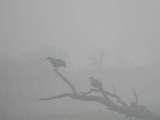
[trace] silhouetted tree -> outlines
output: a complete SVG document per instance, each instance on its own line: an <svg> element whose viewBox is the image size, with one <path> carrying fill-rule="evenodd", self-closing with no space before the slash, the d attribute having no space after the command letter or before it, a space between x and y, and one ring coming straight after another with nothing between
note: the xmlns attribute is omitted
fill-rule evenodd
<svg viewBox="0 0 160 120"><path fill-rule="evenodd" d="M66 93L62 94L47 98L42 98L38 100L52 100L60 98L69 97L76 100L87 101L92 101L97 102L103 105L104 105L110 110L117 112L126 116L126 118L130 118L134 117L137 118L141 118L149 120L160 120L160 115L157 115L152 112L149 110L143 105L139 105L138 102L138 96L134 88L134 92L135 100L133 103L132 101L130 105L129 105L125 102L118 96L114 87L113 86L113 90L114 92L112 93L108 91L103 88L103 85L100 80L96 79L93 77L92 76L90 77L91 81L91 87L89 91L85 92L81 92L79 93L72 83L65 77L59 72L57 68L56 67L53 71L61 78L63 82L64 82L71 88L72 92L73 93ZM101 94L101 96L93 95L90 94L92 93L97 93ZM113 98L117 100L115 103L111 98Z"/></svg>
<svg viewBox="0 0 160 120"><path fill-rule="evenodd" d="M107 53L104 51L100 49L101 50L94 51L96 52L90 55L88 55L88 59L90 60L90 65L96 69L99 73L99 75L102 71L104 65L104 61Z"/></svg>

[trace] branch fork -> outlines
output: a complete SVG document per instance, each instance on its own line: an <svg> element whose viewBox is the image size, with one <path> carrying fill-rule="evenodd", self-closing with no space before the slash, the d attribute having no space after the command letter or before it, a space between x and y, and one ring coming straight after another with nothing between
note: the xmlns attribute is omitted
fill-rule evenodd
<svg viewBox="0 0 160 120"><path fill-rule="evenodd" d="M69 86L72 91L72 93L66 93L62 94L47 98L41 98L38 100L51 100L58 99L66 97L69 97L76 100L97 102L104 105L110 110L123 114L127 117L126 118L136 117L137 118L141 118L149 120L160 120L160 116L154 114L150 111L144 106L140 105L138 105L138 96L135 89L134 90L135 101L133 102L129 105L122 100L117 94L116 90L113 85L112 87L113 89L113 93L110 92L104 89L102 84L99 80L95 79L92 77L90 77L91 81L91 86L90 90L86 92L80 92L79 94L77 90L72 83L59 72L57 68L56 67L53 71ZM90 94L92 93L100 93L101 95L102 96L92 95ZM112 101L110 98L110 97L114 98L118 101L116 102Z"/></svg>

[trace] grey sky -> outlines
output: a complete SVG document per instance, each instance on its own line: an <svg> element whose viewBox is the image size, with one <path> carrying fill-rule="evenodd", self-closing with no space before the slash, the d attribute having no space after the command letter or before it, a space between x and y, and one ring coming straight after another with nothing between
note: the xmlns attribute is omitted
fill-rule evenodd
<svg viewBox="0 0 160 120"><path fill-rule="evenodd" d="M40 52L40 48L46 48L55 47L60 50L65 51L67 55L67 68L59 68L81 93L86 86L86 91L90 88L89 77L93 76L97 79L102 80L104 87L112 91L111 85L114 85L119 94L126 102L134 100L133 92L133 88L136 88L140 100L140 104L159 104L160 98L157 94L160 88L159 73L159 66L151 66L139 67L123 69L116 67L111 68L105 65L112 65L125 59L125 62L137 64L143 64L150 63L154 61L152 58L156 57L160 59L160 33L160 0L0 0L0 58L23 58L22 54L36 52ZM46 102L37 102L40 97L47 97L68 91L68 86L63 86L56 75L52 71L52 66L44 57L44 60L33 58L32 61L26 62L24 65L20 62L12 65L12 62L6 66L2 63L1 71L2 71L1 87L0 91L2 96L2 102L1 106L8 109L9 113L17 113L14 115L37 114L37 116L41 114L53 113L52 110L65 111L71 110L71 111L87 109L92 110L101 108L96 103L91 104L84 102L76 101L68 99ZM95 53L97 50L101 50L107 53L104 68L110 68L100 72L83 69L84 68L89 67L89 60L87 56ZM66 69L73 70L82 69L82 71L64 72ZM11 101L11 111L7 101ZM11 69L5 70L5 68L11 66ZM145 67L149 69L144 70ZM6 115L10 115L7 112Z"/></svg>
<svg viewBox="0 0 160 120"><path fill-rule="evenodd" d="M112 63L116 62L118 55L125 54L128 60L137 63L148 61L146 55L148 52L148 48L147 43L152 40L159 39L160 35L159 36L160 24L159 25L160 17L160 9L158 0L136 0L132 1L120 0L103 0L99 1L95 0L75 0L62 1L56 0L42 0L26 1L17 0L11 1L1 0L1 11L1 27L0 31L1 37L1 41L0 48L1 46L0 54L2 57L6 56L15 57L19 56L23 53L37 51L41 46L56 47L65 51L76 65L82 66L86 64L87 56L88 55L94 52L94 49L101 49L108 52L108 63Z"/></svg>

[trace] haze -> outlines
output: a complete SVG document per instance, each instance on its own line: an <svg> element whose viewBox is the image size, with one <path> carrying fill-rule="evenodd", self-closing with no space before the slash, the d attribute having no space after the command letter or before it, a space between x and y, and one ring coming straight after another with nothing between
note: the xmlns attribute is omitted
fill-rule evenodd
<svg viewBox="0 0 160 120"><path fill-rule="evenodd" d="M63 86L59 79L52 71L52 67L46 59L49 56L61 58L67 62L67 68L61 68L60 70L74 83L78 90L82 91L89 89L89 83L88 78L95 75L98 78L103 80L105 88L114 85L120 92L120 94L127 102L134 99L133 94L133 88L136 88L140 97L140 101L142 104L153 105L160 105L160 97L157 92L160 90L159 74L160 66L160 40L159 42L160 34L159 35L160 27L160 2L157 0L147 0L143 1L136 0L132 1L118 0L74 0L61 1L59 0L42 0L26 1L16 0L12 1L0 0L0 20L1 24L0 31L0 42L1 70L1 93L2 99L0 111L3 120L12 119L12 117L19 116L17 119L21 119L27 116L36 116L50 114L54 111L57 113L72 111L85 111L106 109L103 106L92 103L92 104L79 101L75 101L70 99L64 99L68 102L66 105L62 99L55 101L38 102L38 99L42 97L49 97L59 93L64 92L69 89ZM100 73L93 65L89 57L96 54L99 50L105 53L102 66L102 70ZM119 73L118 69L122 69L122 73ZM131 70L130 72L125 74L126 70ZM94 75L90 71L95 70ZM133 67L135 71L132 74ZM105 74L108 71L110 75ZM89 107L84 108L87 104ZM56 78L56 80L51 79Z"/></svg>

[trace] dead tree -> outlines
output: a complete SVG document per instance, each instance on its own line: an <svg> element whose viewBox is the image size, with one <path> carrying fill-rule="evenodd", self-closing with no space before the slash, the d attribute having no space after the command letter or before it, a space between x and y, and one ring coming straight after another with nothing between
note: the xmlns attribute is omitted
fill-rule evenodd
<svg viewBox="0 0 160 120"><path fill-rule="evenodd" d="M89 59L91 63L90 64L91 66L96 68L100 73L102 70L103 62L105 61L103 61L105 56L106 56L107 53L101 50L97 50L99 51L94 51L96 52L88 56L88 60Z"/></svg>
<svg viewBox="0 0 160 120"><path fill-rule="evenodd" d="M142 105L138 105L138 96L136 93L135 88L134 91L135 101L133 102L129 105L122 100L117 94L115 89L113 86L113 90L114 92L112 93L108 91L103 88L103 84L99 80L92 77L90 77L91 81L90 80L91 86L91 87L89 91L85 92L81 92L79 93L71 82L59 72L57 68L56 67L53 71L61 78L63 82L64 82L71 88L72 92L73 93L66 93L62 94L47 98L42 98L38 100L52 100L60 98L69 97L76 100L87 101L92 101L97 102L104 105L109 109L107 110L111 110L119 113L125 115L126 118L132 118L132 117L145 119L148 120L160 120L160 115L155 114L149 110L144 106ZM90 94L94 92L101 94L101 96L92 95ZM110 99L111 97L117 100L116 102Z"/></svg>

